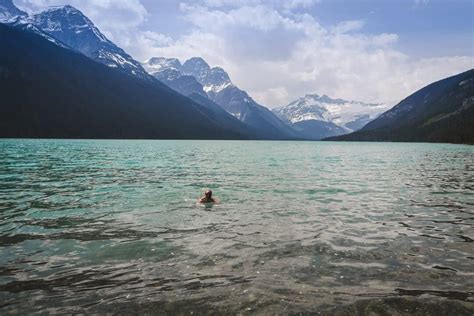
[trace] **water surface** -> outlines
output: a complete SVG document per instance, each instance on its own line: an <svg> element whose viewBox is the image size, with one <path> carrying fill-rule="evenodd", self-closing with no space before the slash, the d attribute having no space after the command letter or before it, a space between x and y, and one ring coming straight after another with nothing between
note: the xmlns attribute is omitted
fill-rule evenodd
<svg viewBox="0 0 474 316"><path fill-rule="evenodd" d="M82 140L0 140L0 314L21 313L135 313L139 311L153 314L246 313L378 313L473 314L474 307L474 146L442 144L220 141L104 141ZM195 205L205 188L211 188L222 203L212 206Z"/></svg>

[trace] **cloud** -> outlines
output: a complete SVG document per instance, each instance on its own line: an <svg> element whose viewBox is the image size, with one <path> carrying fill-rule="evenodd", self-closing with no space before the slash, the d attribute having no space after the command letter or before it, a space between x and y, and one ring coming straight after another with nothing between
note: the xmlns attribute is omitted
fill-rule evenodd
<svg viewBox="0 0 474 316"><path fill-rule="evenodd" d="M414 0L415 7L416 6L423 6L429 4L430 0Z"/></svg>
<svg viewBox="0 0 474 316"><path fill-rule="evenodd" d="M203 4L182 4L181 9L186 21L192 25L192 31L167 45L155 46L152 54L184 59L197 55L202 56L212 64L221 66L229 72L233 81L248 92L259 102L270 107L284 105L303 94L316 92L337 97L373 102L380 102L393 105L416 90L434 81L471 68L473 64L473 57L449 57L433 59L413 59L397 49L399 35L391 33L369 34L364 33L365 20L344 21L336 25L324 27L312 16L302 13L288 12L275 5L265 5L257 0L236 1L242 5L229 7L226 0L210 0Z"/></svg>
<svg viewBox="0 0 474 316"><path fill-rule="evenodd" d="M364 25L364 21L360 20L348 20L350 21L345 21L340 23L333 28L333 32L336 33L347 33L360 30Z"/></svg>
<svg viewBox="0 0 474 316"><path fill-rule="evenodd" d="M79 9L93 21L103 32L114 34L129 29L137 27L145 21L148 15L146 8L141 4L140 0L53 0L14 0L17 6L30 12L44 9L50 6L69 4Z"/></svg>
<svg viewBox="0 0 474 316"><path fill-rule="evenodd" d="M194 34L201 37L207 34L219 39L220 42L224 42L221 53L225 57L235 61L244 59L249 60L280 60L289 58L293 47L304 35L302 24L283 16L277 11L266 6L259 5L251 7L247 6L227 11L211 10L205 7L199 6L182 5L182 10L185 15L185 19L194 26L195 30ZM188 36L187 40L191 40Z"/></svg>
<svg viewBox="0 0 474 316"><path fill-rule="evenodd" d="M232 7L254 6L257 5L265 5L278 8L290 9L301 8L307 8L315 5L321 1L318 0L204 0L200 1L194 1L191 3L197 3L211 8Z"/></svg>

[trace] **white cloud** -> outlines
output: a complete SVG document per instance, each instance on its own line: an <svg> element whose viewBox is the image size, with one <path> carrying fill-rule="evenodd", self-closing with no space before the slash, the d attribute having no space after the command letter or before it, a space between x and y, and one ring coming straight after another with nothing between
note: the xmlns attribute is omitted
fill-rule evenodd
<svg viewBox="0 0 474 316"><path fill-rule="evenodd" d="M393 104L425 85L442 78L472 68L474 61L472 57L449 57L433 59L413 59L397 49L398 35L385 33L375 34L363 34L364 20L347 21L331 27L323 27L312 17L306 14L289 13L272 6L263 5L258 1L248 0L241 7L221 8L226 0L211 0L212 7L185 4L181 7L187 21L193 25L193 31L167 45L154 48L153 55L173 56L184 59L197 55L204 57L212 65L220 65L229 72L233 81L248 92L258 101L267 106L281 106L303 94L315 92L332 96L366 101ZM249 2L259 2L254 6L249 6Z"/></svg>
<svg viewBox="0 0 474 316"><path fill-rule="evenodd" d="M50 6L69 4L79 9L93 21L99 28L105 32L114 34L132 28L137 27L145 21L148 15L146 8L141 4L140 0L15 0L15 4L29 12L41 10Z"/></svg>
<svg viewBox="0 0 474 316"><path fill-rule="evenodd" d="M193 3L199 3L207 7L212 7L216 8L223 7L239 7L246 6L265 5L274 7L279 8L289 9L302 8L307 8L312 6L319 2L319 0L203 0L201 1L193 1Z"/></svg>
<svg viewBox="0 0 474 316"><path fill-rule="evenodd" d="M283 7L290 9L296 8L299 7L307 8L316 4L320 2L319 0L285 0L287 1L282 1L283 3Z"/></svg>
<svg viewBox="0 0 474 316"><path fill-rule="evenodd" d="M429 4L430 0L414 0L415 7L416 6L421 6Z"/></svg>
<svg viewBox="0 0 474 316"><path fill-rule="evenodd" d="M336 33L347 33L355 31L362 29L364 25L364 21L360 20L352 20L348 21L345 21L340 23L333 28L333 32Z"/></svg>
<svg viewBox="0 0 474 316"><path fill-rule="evenodd" d="M208 31L221 32L225 31L229 28L238 28L240 29L244 27L261 31L269 31L279 27L291 28L295 29L301 26L297 23L295 23L293 19L283 16L276 10L264 5L248 6L244 6L227 11L217 10L210 10L208 7L184 4L181 4L181 9L185 15L185 19L191 23L196 27Z"/></svg>

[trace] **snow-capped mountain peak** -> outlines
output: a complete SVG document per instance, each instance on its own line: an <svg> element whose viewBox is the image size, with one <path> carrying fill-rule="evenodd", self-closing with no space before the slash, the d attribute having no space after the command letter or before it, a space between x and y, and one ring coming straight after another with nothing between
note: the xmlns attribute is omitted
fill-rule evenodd
<svg viewBox="0 0 474 316"><path fill-rule="evenodd" d="M193 57L184 62L182 69L183 74L188 75L194 76L204 87L205 91L213 91L217 92L228 86L232 84L228 74L225 70L219 67L215 67L211 68L201 57Z"/></svg>
<svg viewBox="0 0 474 316"><path fill-rule="evenodd" d="M329 122L330 118L328 110L319 102L315 101L320 97L317 95L305 95L307 96L298 99L292 102L286 106L274 110L275 113L281 118L292 123L296 123L301 121L310 120L316 120Z"/></svg>
<svg viewBox="0 0 474 316"><path fill-rule="evenodd" d="M99 30L92 22L91 20L84 15L81 11L70 5L65 5L61 6L54 6L32 16L35 24L43 26L43 31L51 33L71 31L75 34L79 34L85 32L89 32L101 42L107 43L111 43Z"/></svg>
<svg viewBox="0 0 474 316"><path fill-rule="evenodd" d="M203 89L202 84L193 76L184 74L183 70L183 66L177 58L153 57L144 62L142 64L146 71L154 77L171 88L187 96L193 94L198 94L207 97L207 93Z"/></svg>
<svg viewBox="0 0 474 316"><path fill-rule="evenodd" d="M209 99L210 102L222 107L226 111L246 124L270 138L284 138L301 137L300 135L283 122L274 114L266 108L258 104L244 91L235 86L232 82L227 72L222 67L210 67L208 63L201 57L194 57L187 60L182 64L177 59L173 58L153 57L144 62L143 65L147 71L159 80L180 93L187 96L191 96L197 94Z"/></svg>
<svg viewBox="0 0 474 316"><path fill-rule="evenodd" d="M357 130L386 110L387 106L383 104L375 104L356 101L350 101L342 99L334 99L326 95L308 94L297 99L286 106L278 108L273 111L281 118L293 124L299 122L310 120L329 122L350 130Z"/></svg>
<svg viewBox="0 0 474 316"><path fill-rule="evenodd" d="M19 9L13 4L12 0L0 0L0 23L4 23L26 31L34 33L43 37L49 41L55 44L64 48L70 49L71 48L60 41L43 31L32 23L27 13Z"/></svg>
<svg viewBox="0 0 474 316"><path fill-rule="evenodd" d="M144 62L142 65L148 72L160 80L175 80L179 75L184 76L192 76L202 85L205 92L209 94L217 93L230 86L232 86L232 83L226 71L220 67L215 67L211 68L203 58L199 57L193 57L187 60L182 64L178 59L174 58L156 57L152 57Z"/></svg>
<svg viewBox="0 0 474 316"><path fill-rule="evenodd" d="M39 27L39 28L64 42L76 44L71 46L76 46L82 52L87 55L96 52L99 47L103 45L115 45L106 38L95 26L90 19L85 16L81 11L69 5L65 5L63 6L54 6L33 15L31 18L32 23Z"/></svg>
<svg viewBox="0 0 474 316"><path fill-rule="evenodd" d="M29 23L40 29L40 30L75 50L98 62L119 70L130 75L147 80L153 80L151 76L143 69L139 62L135 61L132 57L105 37L89 18L82 13L81 11L70 5L62 5L48 8L25 19L24 24Z"/></svg>
<svg viewBox="0 0 474 316"><path fill-rule="evenodd" d="M216 93L224 89L232 84L231 80L230 80L229 76L225 70L219 67L212 67L208 73L206 79L205 77L203 81L204 89L207 91L211 91Z"/></svg>
<svg viewBox="0 0 474 316"><path fill-rule="evenodd" d="M210 66L203 59L199 57L194 57L187 60L183 63L182 70L183 74L190 75L194 76L201 84L205 85L204 81L207 81L207 78L211 70Z"/></svg>

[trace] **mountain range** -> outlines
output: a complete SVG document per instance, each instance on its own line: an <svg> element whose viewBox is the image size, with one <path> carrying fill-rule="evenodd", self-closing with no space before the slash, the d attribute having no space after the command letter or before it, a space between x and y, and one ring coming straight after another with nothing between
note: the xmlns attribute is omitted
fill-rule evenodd
<svg viewBox="0 0 474 316"><path fill-rule="evenodd" d="M9 26L0 24L0 46L9 48L0 50L0 87L2 102L0 109L0 136L5 137L85 138L141 138L145 139L164 138L208 139L238 139L253 138L240 122L229 115L213 111L179 94L158 82L151 82L136 78L96 62L77 52L58 46L36 34Z"/></svg>
<svg viewBox="0 0 474 316"><path fill-rule="evenodd" d="M0 91L2 98L0 125L0 137L137 138L272 139L318 139L350 133L331 140L387 140L472 142L473 105L472 70L433 84L408 97L392 109L380 115L387 108L382 104L372 104L331 98L325 95L309 94L273 111L259 104L232 82L228 73L220 67L212 67L201 57L193 57L181 63L177 58L154 57L141 64L112 42L80 11L69 5L51 7L43 11L30 15L15 7L11 0L0 0L0 46L8 48L0 50Z"/></svg>
<svg viewBox="0 0 474 316"><path fill-rule="evenodd" d="M269 138L282 138L276 131L286 132L286 139L290 136L306 139L319 140L327 137L346 134L361 128L367 123L375 118L386 109L386 105L365 103L340 99L333 99L325 95L309 94L292 102L287 106L274 109L273 114L265 107L258 104L244 91L233 84L227 72L219 67L210 67L206 61L199 57L193 57L182 63L176 58L153 57L143 63L144 68L156 78L181 94L189 96L195 94L205 97L219 105L234 116Z"/></svg>
<svg viewBox="0 0 474 316"><path fill-rule="evenodd" d="M234 85L226 71L219 67L210 67L208 63L203 59L199 57L194 57L187 60L182 64L178 59L174 58L153 57L143 63L144 68L157 79L184 95L190 96L196 94L208 99L207 103L212 102L220 106L233 116L249 126L253 130L257 132L262 138L269 139L286 139L305 138L286 124L267 108L257 103L243 90Z"/></svg>
<svg viewBox="0 0 474 316"><path fill-rule="evenodd" d="M372 104L355 101L349 101L341 99L335 99L331 98L326 95L320 96L316 94L308 94L303 97L297 99L286 106L274 109L273 112L283 120L292 126L304 136L305 138L319 140L327 137L345 134L359 129L369 122L374 119L388 107L382 104Z"/></svg>

